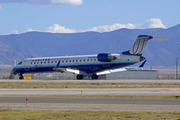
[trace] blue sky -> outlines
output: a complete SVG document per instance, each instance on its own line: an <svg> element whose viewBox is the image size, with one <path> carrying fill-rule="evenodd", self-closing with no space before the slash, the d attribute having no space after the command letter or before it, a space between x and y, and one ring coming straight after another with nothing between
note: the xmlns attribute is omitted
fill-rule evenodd
<svg viewBox="0 0 180 120"><path fill-rule="evenodd" d="M18 34L29 31L36 31L58 33L69 33L90 31L105 32L111 31L122 28L136 29L155 28L166 28L174 26L180 23L180 0L0 0L0 35L5 34Z"/></svg>

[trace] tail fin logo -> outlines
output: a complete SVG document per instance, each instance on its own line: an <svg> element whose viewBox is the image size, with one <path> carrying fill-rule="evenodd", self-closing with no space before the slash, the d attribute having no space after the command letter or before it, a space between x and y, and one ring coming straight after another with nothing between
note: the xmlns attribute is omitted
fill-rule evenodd
<svg viewBox="0 0 180 120"><path fill-rule="evenodd" d="M139 36L136 40L136 41L133 45L129 51L130 54L142 54L144 50L148 40L150 39L148 38L143 38L145 37L141 38Z"/></svg>

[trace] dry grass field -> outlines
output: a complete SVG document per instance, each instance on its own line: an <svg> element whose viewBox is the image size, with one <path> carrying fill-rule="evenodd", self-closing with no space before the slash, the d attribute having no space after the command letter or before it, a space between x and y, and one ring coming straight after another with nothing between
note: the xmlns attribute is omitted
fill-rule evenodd
<svg viewBox="0 0 180 120"><path fill-rule="evenodd" d="M15 110L0 110L0 119L3 120L180 120L180 113L166 112L157 113L153 112L123 112L105 111L53 111L47 110L39 111Z"/></svg>
<svg viewBox="0 0 180 120"><path fill-rule="evenodd" d="M144 83L125 83L101 82L22 82L7 82L3 81L5 82L0 82L0 89L5 88L38 88L180 88L180 83L152 83L148 82Z"/></svg>

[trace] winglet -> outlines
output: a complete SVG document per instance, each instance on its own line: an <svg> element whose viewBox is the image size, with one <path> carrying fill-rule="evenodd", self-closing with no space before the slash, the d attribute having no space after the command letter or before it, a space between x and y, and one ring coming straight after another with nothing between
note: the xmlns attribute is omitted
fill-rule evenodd
<svg viewBox="0 0 180 120"><path fill-rule="evenodd" d="M59 68L60 64L60 60L59 60L55 67L53 68Z"/></svg>

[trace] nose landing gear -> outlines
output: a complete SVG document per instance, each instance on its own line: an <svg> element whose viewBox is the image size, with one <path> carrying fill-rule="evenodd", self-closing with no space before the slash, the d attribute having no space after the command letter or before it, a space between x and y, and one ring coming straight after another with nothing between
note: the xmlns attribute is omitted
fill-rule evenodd
<svg viewBox="0 0 180 120"><path fill-rule="evenodd" d="M19 74L19 79L21 80L25 78L23 76L22 73Z"/></svg>

